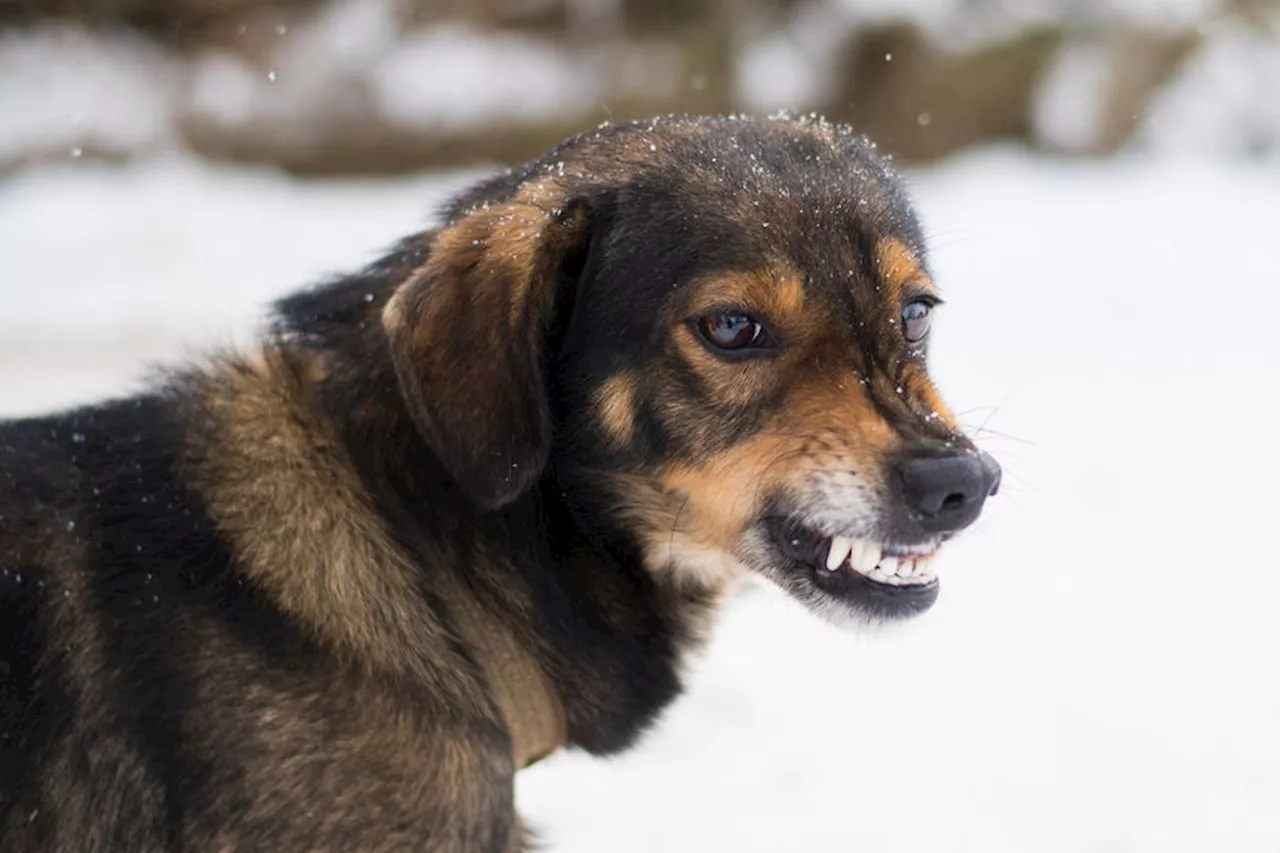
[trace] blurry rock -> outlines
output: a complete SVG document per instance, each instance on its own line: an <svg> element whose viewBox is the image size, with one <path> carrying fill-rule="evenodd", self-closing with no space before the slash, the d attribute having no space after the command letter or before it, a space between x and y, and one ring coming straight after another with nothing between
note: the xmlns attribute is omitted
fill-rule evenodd
<svg viewBox="0 0 1280 853"><path fill-rule="evenodd" d="M0 21L27 24L55 18L95 27L132 27L164 39L189 40L208 28L234 28L244 17L265 9L280 13L319 5L323 0L7 0L0 3Z"/></svg>
<svg viewBox="0 0 1280 853"><path fill-rule="evenodd" d="M929 39L913 24L900 23L872 27L859 32L850 46L834 100L825 109L832 117L848 120L897 157L913 161L929 161L980 141L1029 138L1031 127L1031 105L1038 81L1050 62L1062 37L1060 29L1042 27L1025 30L1019 36L962 53L951 53Z"/></svg>
<svg viewBox="0 0 1280 853"><path fill-rule="evenodd" d="M1120 28L1071 41L1059 52L1037 95L1034 111L1035 141L1053 151L1078 155L1108 155L1121 149L1134 135L1153 95L1172 78L1200 41L1196 31L1161 31Z"/></svg>

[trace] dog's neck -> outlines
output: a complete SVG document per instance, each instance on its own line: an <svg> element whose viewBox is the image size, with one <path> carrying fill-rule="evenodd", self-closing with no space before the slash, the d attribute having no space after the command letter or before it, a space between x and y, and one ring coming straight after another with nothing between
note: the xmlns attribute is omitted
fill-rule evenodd
<svg viewBox="0 0 1280 853"><path fill-rule="evenodd" d="M599 754L625 749L680 691L678 672L684 652L699 641L707 613L715 609L719 596L714 591L682 589L653 576L642 565L638 549L601 508L600 496L570 471L548 473L533 490L502 509L484 512L467 500L423 442L398 395L395 375L377 317L386 295L359 281L330 289L325 296L335 304L328 315L310 306L301 329L285 329L277 346L309 364L304 391L324 413L379 517L389 520L391 538L430 579L429 586L459 589L487 620L481 636L464 638L487 649L489 677L504 682L491 691L515 736L529 743L517 749L531 759L561 740ZM552 702L535 699L540 678L551 684ZM524 649L537 668L510 664ZM563 739L547 734L563 721ZM442 602L421 601L427 608L439 608Z"/></svg>

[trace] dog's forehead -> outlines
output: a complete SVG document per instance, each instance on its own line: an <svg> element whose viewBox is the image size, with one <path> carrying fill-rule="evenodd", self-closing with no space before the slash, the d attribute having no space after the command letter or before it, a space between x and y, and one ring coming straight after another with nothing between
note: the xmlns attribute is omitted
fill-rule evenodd
<svg viewBox="0 0 1280 853"><path fill-rule="evenodd" d="M831 126L776 122L729 121L680 126L656 133L649 156L641 159L617 193L618 215L626 233L616 236L634 247L637 234L650 257L657 253L677 268L666 271L673 285L717 271L785 267L799 272L812 286L846 288L880 281L889 269L925 271L924 249L917 220L899 180L863 138L837 133Z"/></svg>

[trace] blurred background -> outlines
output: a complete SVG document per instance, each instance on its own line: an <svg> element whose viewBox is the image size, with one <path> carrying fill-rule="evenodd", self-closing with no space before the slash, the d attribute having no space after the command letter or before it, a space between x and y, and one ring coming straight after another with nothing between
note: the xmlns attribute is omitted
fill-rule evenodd
<svg viewBox="0 0 1280 853"><path fill-rule="evenodd" d="M268 164L303 174L388 173L491 159L509 161L529 158L570 133L595 123L675 112L816 111L856 125L906 162L930 161L994 140L1015 140L1056 155L1097 156L1132 150L1191 150L1243 157L1266 155L1280 144L1280 63L1276 0L168 0L0 0L0 169L74 157L123 161L181 147L211 159Z"/></svg>
<svg viewBox="0 0 1280 853"><path fill-rule="evenodd" d="M1280 300L1280 0L112 0L0 0L0 418L42 411L137 389L151 368L251 339L273 297L372 260L397 238L425 227L448 195L487 171L534 156L569 134L603 122L673 112L821 112L867 132L898 165L925 224L935 277L948 301L934 322L930 369L970 433L1005 466L1005 485L978 525L943 552L941 600L926 617L889 629L851 633L828 626L761 582L735 596L709 649L689 664L689 691L635 751L605 762L566 752L520 774L517 799L552 851L918 851L1279 853L1280 840L1280 559L1276 554L1280 338L1269 330Z"/></svg>

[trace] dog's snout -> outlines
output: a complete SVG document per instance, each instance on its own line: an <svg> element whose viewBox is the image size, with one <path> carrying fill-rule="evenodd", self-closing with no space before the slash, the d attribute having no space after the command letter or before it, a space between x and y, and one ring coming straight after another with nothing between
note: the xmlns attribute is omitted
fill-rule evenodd
<svg viewBox="0 0 1280 853"><path fill-rule="evenodd" d="M986 498L998 491L1001 475L1000 466L986 453L961 452L947 455L916 456L900 464L899 473L903 497L923 527L932 532L953 532L968 526L978 517Z"/></svg>

